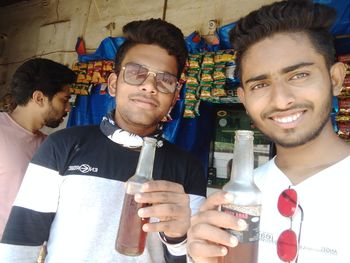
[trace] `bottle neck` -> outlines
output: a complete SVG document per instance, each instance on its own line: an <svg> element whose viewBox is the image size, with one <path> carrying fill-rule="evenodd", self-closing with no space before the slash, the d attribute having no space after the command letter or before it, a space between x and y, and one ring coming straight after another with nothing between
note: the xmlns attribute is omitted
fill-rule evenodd
<svg viewBox="0 0 350 263"><path fill-rule="evenodd" d="M155 155L156 144L157 140L152 138L145 137L144 139L143 146L142 146L139 158L136 170L135 175L141 177L145 178L148 180L152 180L153 166Z"/></svg>
<svg viewBox="0 0 350 263"><path fill-rule="evenodd" d="M254 161L253 144L253 132L249 131L236 131L234 149L234 153L231 172L231 177L230 181L234 180L235 182L242 183L248 183L250 184L253 180Z"/></svg>

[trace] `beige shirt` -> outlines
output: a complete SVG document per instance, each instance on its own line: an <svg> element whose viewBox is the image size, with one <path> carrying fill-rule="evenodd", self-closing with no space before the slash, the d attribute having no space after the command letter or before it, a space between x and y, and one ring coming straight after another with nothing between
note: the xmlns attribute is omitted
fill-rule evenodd
<svg viewBox="0 0 350 263"><path fill-rule="evenodd" d="M47 136L40 132L34 134L28 131L19 125L5 112L0 112L0 240L3 233L10 211L30 160L40 145Z"/></svg>

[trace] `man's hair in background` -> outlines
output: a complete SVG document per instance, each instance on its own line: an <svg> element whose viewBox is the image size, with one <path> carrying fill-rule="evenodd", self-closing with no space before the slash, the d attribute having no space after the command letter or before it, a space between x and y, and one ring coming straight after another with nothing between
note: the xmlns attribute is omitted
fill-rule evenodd
<svg viewBox="0 0 350 263"><path fill-rule="evenodd" d="M158 46L167 50L168 54L176 57L178 69L177 76L179 79L182 73L188 54L187 47L181 30L174 25L160 19L151 19L147 20L134 21L127 24L123 27L123 32L126 38L125 42L120 46L117 52L115 62L115 70L118 74L121 69L121 63L129 49L138 44L153 44Z"/></svg>
<svg viewBox="0 0 350 263"><path fill-rule="evenodd" d="M286 1L276 2L270 5L266 5L257 10L253 11L239 20L234 28L230 32L230 40L234 48L237 52L237 66L236 73L241 79L241 64L242 58L247 50L253 45L263 39L272 36L277 33L292 33L301 32L306 34L317 52L323 56L327 67L330 68L333 64L335 60L335 56L334 39L330 32L330 28L336 19L336 12L333 8L320 4L314 3L310 0L290 0Z"/></svg>
<svg viewBox="0 0 350 263"><path fill-rule="evenodd" d="M24 62L15 72L12 78L10 86L10 90L13 102L19 105L26 105L29 101L36 90L40 91L51 100L55 94L63 90L64 86L75 82L76 78L76 74L66 66L48 59L40 58L36 58Z"/></svg>

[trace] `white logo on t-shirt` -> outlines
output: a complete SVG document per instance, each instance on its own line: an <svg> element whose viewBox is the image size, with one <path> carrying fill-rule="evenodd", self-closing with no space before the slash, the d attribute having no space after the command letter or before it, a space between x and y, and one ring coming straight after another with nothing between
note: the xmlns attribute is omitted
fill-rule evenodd
<svg viewBox="0 0 350 263"><path fill-rule="evenodd" d="M90 165L86 164L83 164L79 165L69 166L68 169L70 171L74 171L78 170L83 173L93 172L96 173L98 172L98 168L96 167L91 167Z"/></svg>

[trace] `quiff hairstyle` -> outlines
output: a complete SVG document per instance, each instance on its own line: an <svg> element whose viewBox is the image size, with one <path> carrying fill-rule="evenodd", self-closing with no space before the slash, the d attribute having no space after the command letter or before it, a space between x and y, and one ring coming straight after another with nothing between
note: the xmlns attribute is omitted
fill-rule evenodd
<svg viewBox="0 0 350 263"><path fill-rule="evenodd" d="M179 79L183 70L188 54L186 43L181 30L174 25L160 19L152 19L135 21L126 24L123 28L123 32L126 39L124 43L119 48L116 55L115 64L115 70L118 75L120 71L122 62L127 52L133 47L138 44L153 44L165 49L169 55L175 56L177 63L178 72L177 73L177 78Z"/></svg>
<svg viewBox="0 0 350 263"><path fill-rule="evenodd" d="M276 2L272 4L263 6L260 9L253 11L239 20L234 28L230 32L230 40L237 53L236 62L237 66L236 71L236 75L241 78L241 65L242 59L246 51L254 44L277 33L302 33L306 34L317 52L323 56L327 67L329 68L334 64L335 56L334 39L330 32L330 28L334 22L336 17L336 11L332 8L325 5L314 3L309 0L291 0Z"/></svg>

